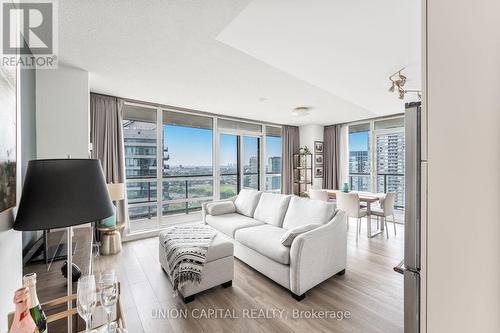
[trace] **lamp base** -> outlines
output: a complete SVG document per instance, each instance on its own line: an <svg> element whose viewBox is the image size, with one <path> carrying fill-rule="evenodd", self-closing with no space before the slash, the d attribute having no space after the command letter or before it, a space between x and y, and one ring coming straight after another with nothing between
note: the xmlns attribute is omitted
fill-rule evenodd
<svg viewBox="0 0 500 333"><path fill-rule="evenodd" d="M74 283L78 281L82 274L80 269L77 265L73 263L72 266L72 283ZM61 268L62 275L67 279L67 262L66 260Z"/></svg>

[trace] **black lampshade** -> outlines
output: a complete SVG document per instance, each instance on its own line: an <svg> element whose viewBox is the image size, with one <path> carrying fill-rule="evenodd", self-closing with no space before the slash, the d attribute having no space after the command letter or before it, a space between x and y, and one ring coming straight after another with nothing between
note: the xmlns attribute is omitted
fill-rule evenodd
<svg viewBox="0 0 500 333"><path fill-rule="evenodd" d="M14 229L23 231L42 230L78 225L106 218L113 215L113 207L106 186L105 180L100 162L94 159L52 159L48 160L33 160L29 162L19 206L17 213Z"/></svg>

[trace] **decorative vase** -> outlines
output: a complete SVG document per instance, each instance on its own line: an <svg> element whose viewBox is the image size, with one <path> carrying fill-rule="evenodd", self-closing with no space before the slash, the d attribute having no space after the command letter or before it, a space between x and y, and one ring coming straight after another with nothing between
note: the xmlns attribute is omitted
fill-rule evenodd
<svg viewBox="0 0 500 333"><path fill-rule="evenodd" d="M100 224L105 227L112 227L116 225L116 206L113 205L113 215L109 217L102 220Z"/></svg>
<svg viewBox="0 0 500 333"><path fill-rule="evenodd" d="M342 192L346 192L345 193L349 192L349 185L346 181L343 185L342 190Z"/></svg>

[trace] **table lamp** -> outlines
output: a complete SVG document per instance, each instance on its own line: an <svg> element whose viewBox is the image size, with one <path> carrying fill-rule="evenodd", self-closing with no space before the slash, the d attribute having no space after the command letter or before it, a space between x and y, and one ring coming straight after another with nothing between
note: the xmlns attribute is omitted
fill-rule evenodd
<svg viewBox="0 0 500 333"><path fill-rule="evenodd" d="M107 188L110 198L113 202L119 201L125 199L125 188L124 183L109 183L111 184L107 184ZM107 227L111 227L115 225L117 221L116 206L116 204L114 204L114 214L111 216L101 221L101 225Z"/></svg>
<svg viewBox="0 0 500 333"><path fill-rule="evenodd" d="M72 285L71 281L73 268L72 261L72 226L88 223L106 218L113 214L113 208L107 188L102 168L100 162L95 159L49 159L45 160L35 160L29 161L24 184L14 226L14 230L25 231L32 231L59 228L67 228L68 259L67 270L67 287L68 295L72 295ZM68 319L68 328L71 328L71 315ZM68 308L71 308L71 301L68 301Z"/></svg>

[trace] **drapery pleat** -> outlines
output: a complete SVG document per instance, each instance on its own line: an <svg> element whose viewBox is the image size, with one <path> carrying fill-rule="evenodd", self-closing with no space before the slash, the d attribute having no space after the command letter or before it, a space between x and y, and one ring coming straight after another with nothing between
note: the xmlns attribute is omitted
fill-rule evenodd
<svg viewBox="0 0 500 333"><path fill-rule="evenodd" d="M91 141L93 146L92 151L92 157L101 161L102 166L107 183L125 183L124 143L123 138L123 100L113 97L90 93L90 100ZM117 203L117 221L125 221L126 213L124 200Z"/></svg>
<svg viewBox="0 0 500 333"><path fill-rule="evenodd" d="M293 155L294 153L298 153L299 149L299 128L295 126L290 126L286 125L282 127L282 175L281 190L283 194L294 194L294 187L293 164L294 166Z"/></svg>
<svg viewBox="0 0 500 333"><path fill-rule="evenodd" d="M349 162L348 145L349 147L348 138L348 132L349 124L341 124L337 130L339 137L339 154L338 152L339 160L339 166L338 170L339 178L338 177L339 183L338 185L340 189L344 183L349 183Z"/></svg>
<svg viewBox="0 0 500 333"><path fill-rule="evenodd" d="M325 189L339 189L341 181L340 168L339 158L340 148L340 130L339 125L324 126L324 158L323 156L324 164L323 187Z"/></svg>

